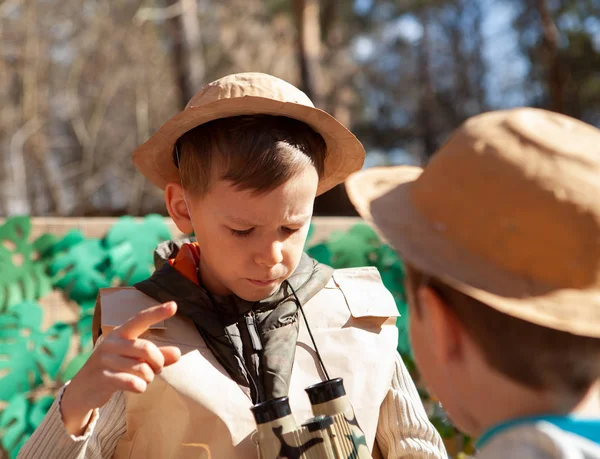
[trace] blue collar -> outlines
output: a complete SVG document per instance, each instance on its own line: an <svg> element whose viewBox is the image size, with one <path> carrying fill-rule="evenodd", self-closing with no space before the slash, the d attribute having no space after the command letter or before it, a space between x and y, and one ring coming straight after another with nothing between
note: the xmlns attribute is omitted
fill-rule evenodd
<svg viewBox="0 0 600 459"><path fill-rule="evenodd" d="M498 424L485 432L478 440L476 444L477 449L481 449L491 438L508 429L519 425L535 423L542 421L550 423L563 430L577 435L587 439L600 445L600 418L594 419L587 419L568 416L547 415L545 416L540 416L519 418L511 420Z"/></svg>

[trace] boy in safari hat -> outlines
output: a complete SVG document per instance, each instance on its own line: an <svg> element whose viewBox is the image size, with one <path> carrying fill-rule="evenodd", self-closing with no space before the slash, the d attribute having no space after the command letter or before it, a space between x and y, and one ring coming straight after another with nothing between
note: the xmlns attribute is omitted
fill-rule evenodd
<svg viewBox="0 0 600 459"><path fill-rule="evenodd" d="M183 111L170 120L132 154L136 167L153 183L164 190L168 212L183 233L194 233L197 240L163 244L156 252L157 270L149 279L131 288L104 289L99 295L94 322L96 349L88 361L61 393L41 425L20 453L22 458L229 458L253 458L258 454L251 436L256 427L250 409L254 404L286 396L299 423L313 415L304 388L325 379L341 377L365 437L359 443L376 457L445 458L441 439L427 418L412 382L396 350L395 303L373 267L335 271L303 254L315 197L335 186L363 165L364 151L359 141L332 116L316 108L300 90L281 80L265 74L250 73L227 76L202 88Z"/></svg>
<svg viewBox="0 0 600 459"><path fill-rule="evenodd" d="M402 167L373 169L351 176L346 184L352 201L365 218L375 223L407 263L411 337L417 362L427 385L436 394L460 429L478 438L479 458L600 458L600 130L566 116L537 109L523 108L482 114L466 121L437 153L426 168Z"/></svg>

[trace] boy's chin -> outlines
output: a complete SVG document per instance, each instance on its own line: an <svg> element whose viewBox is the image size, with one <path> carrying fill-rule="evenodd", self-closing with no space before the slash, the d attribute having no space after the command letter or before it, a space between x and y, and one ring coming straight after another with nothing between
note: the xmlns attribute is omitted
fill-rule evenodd
<svg viewBox="0 0 600 459"><path fill-rule="evenodd" d="M253 302L260 301L265 299L274 294L281 286L281 281L275 284L262 287L259 287L252 285L243 286L243 288L236 289L234 292L238 297L246 301Z"/></svg>

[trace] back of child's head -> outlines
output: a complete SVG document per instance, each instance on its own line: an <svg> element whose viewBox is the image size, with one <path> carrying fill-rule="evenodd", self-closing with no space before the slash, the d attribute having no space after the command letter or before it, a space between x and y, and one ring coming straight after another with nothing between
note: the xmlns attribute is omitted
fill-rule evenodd
<svg viewBox="0 0 600 459"><path fill-rule="evenodd" d="M189 192L198 197L205 195L216 181L221 180L229 181L240 190L251 190L259 194L272 191L288 181L307 166L314 166L320 178L323 174L327 149L323 137L303 122L282 116L260 115L243 115L215 120L201 125L189 131L179 138L173 160L179 167L182 186Z"/></svg>
<svg viewBox="0 0 600 459"><path fill-rule="evenodd" d="M535 390L564 393L577 398L584 395L600 377L600 339L572 334L538 325L503 313L453 288L437 278L426 275L411 265L407 265L407 284L412 306L411 312L421 318L423 311L415 291L422 287L428 287L437 294L481 352L488 365L495 370L519 384Z"/></svg>

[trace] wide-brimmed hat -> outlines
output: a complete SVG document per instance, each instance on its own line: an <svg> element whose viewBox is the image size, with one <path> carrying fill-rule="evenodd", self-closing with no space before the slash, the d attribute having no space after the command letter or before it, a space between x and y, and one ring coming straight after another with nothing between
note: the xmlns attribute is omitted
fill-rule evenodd
<svg viewBox="0 0 600 459"><path fill-rule="evenodd" d="M372 221L406 261L425 273L440 279L456 289L508 315L543 326L579 335L600 338L600 130L570 117L538 109L522 108L483 114L467 120L438 151L424 170L414 167L373 168L353 175L346 181L349 197L363 217Z"/></svg>
<svg viewBox="0 0 600 459"><path fill-rule="evenodd" d="M278 78L263 73L241 73L227 76L205 86L194 95L184 110L170 119L153 135L133 152L133 162L140 172L154 184L162 189L171 181L178 181L179 173L173 162L173 152L176 141L186 132L200 125L213 120L242 115L262 114L288 117L304 122L321 135L325 141L327 148L324 171L318 186L318 194L322 194L345 180L350 173L360 170L364 162L365 152L361 143L346 127L325 111L315 108L310 99L296 87Z"/></svg>

